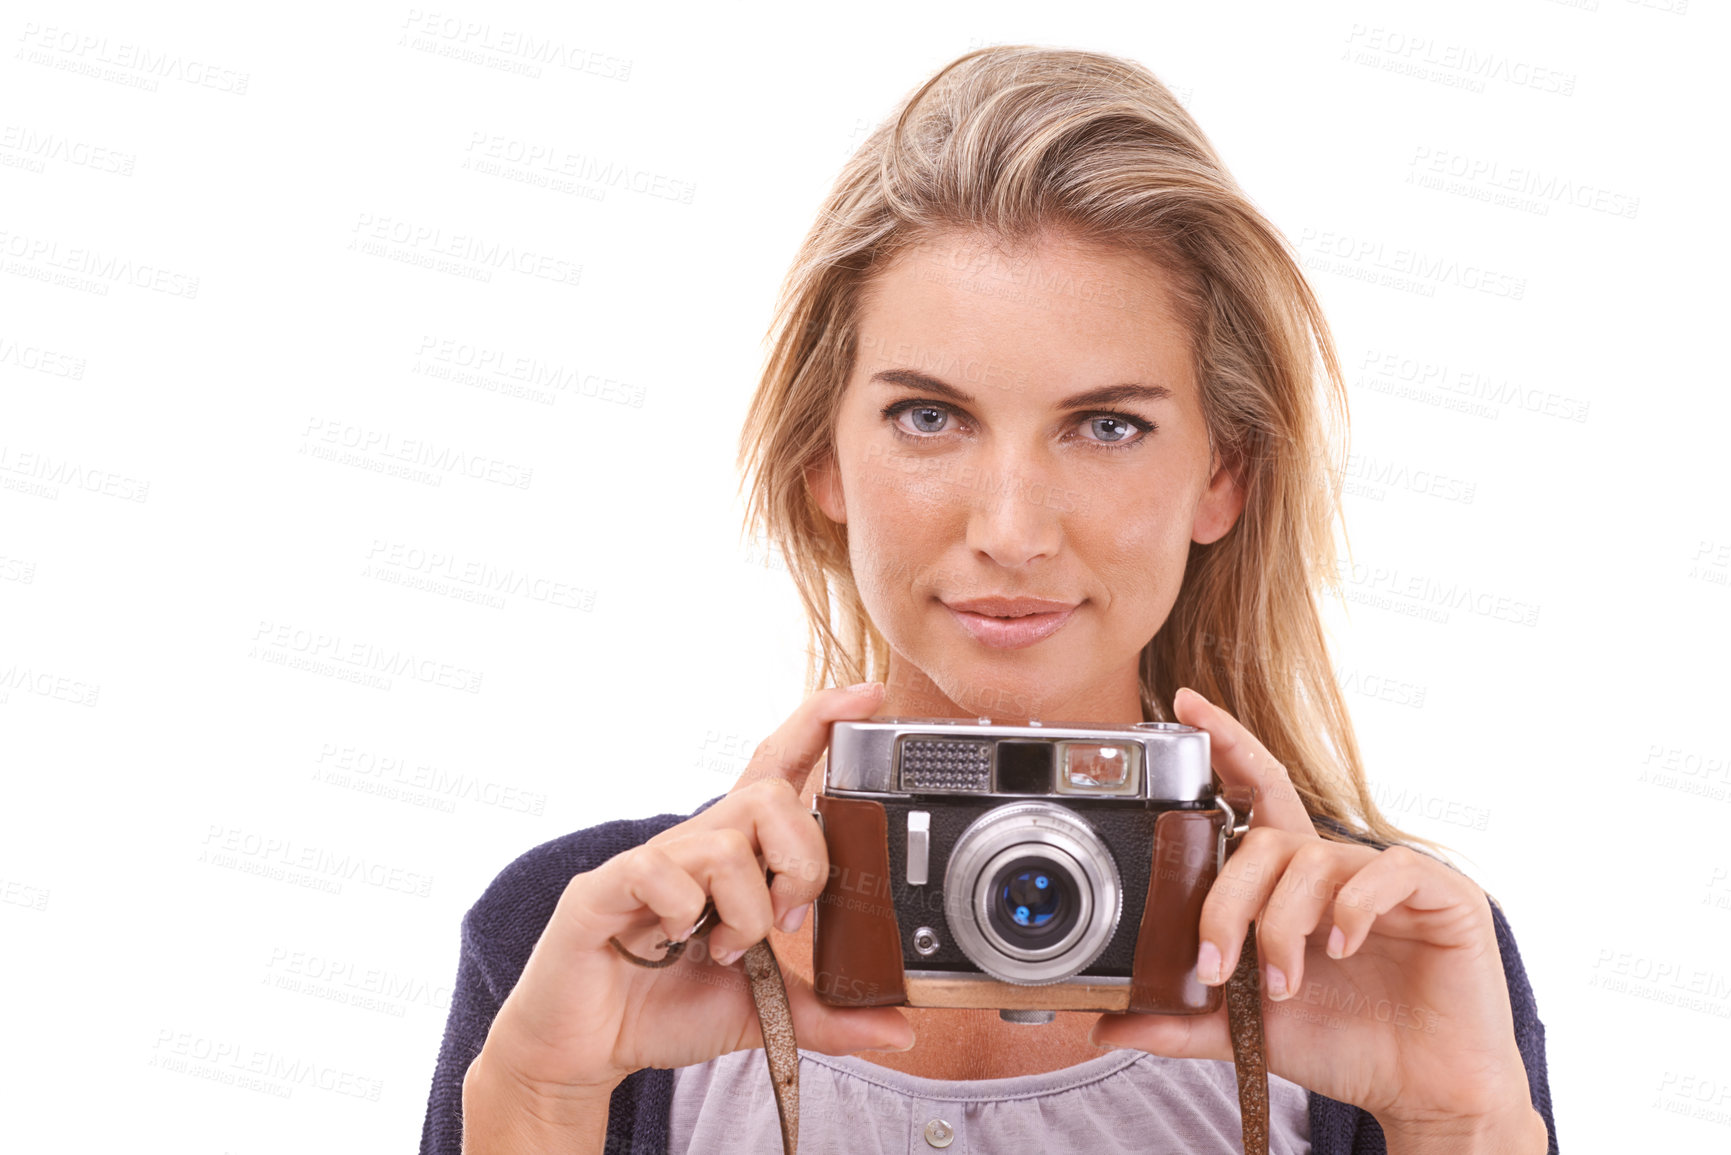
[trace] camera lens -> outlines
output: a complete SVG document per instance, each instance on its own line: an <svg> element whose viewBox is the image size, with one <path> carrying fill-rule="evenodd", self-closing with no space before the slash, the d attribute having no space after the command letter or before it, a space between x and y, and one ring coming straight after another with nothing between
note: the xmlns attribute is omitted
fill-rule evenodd
<svg viewBox="0 0 1731 1155"><path fill-rule="evenodd" d="M1074 880L1068 872L1049 859L1030 856L1016 860L998 872L990 890L994 897L990 917L994 929L1008 941L1030 947L1038 947L1061 939L1075 924L1080 908Z"/></svg>
<svg viewBox="0 0 1731 1155"><path fill-rule="evenodd" d="M945 914L956 945L982 972L1003 981L1021 984L1054 983L1080 973L1101 954L1116 931L1122 909L1122 883L1111 851L1085 819L1064 806L1031 800L995 807L974 820L955 841L945 871Z"/></svg>

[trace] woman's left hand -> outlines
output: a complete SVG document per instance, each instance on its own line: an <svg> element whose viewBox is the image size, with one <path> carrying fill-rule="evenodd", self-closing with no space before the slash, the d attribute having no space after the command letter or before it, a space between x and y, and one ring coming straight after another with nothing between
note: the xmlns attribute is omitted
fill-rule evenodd
<svg viewBox="0 0 1731 1155"><path fill-rule="evenodd" d="M1175 697L1178 720L1209 732L1214 770L1227 785L1254 789L1252 825L1213 885L1202 909L1198 978L1216 986L1232 973L1252 919L1262 971L1265 1045L1269 1071L1322 1095L1358 1106L1378 1118L1392 1151L1444 1150L1546 1151L1549 1137L1543 1120L1531 1104L1525 1068L1516 1043L1507 985L1487 897L1470 879L1430 856L1399 846L1382 850L1321 838L1285 771L1252 734L1227 712L1186 688ZM1173 1057L1232 1059L1225 1007L1207 1016L1105 1015L1095 1029L1094 1041Z"/></svg>

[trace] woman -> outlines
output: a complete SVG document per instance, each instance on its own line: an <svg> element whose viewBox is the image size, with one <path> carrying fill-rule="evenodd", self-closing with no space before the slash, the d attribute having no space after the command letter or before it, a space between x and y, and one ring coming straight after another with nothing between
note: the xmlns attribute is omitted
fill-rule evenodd
<svg viewBox="0 0 1731 1155"><path fill-rule="evenodd" d="M1506 921L1480 889L1383 820L1372 801L1323 640L1314 593L1331 579L1339 482L1322 401L1344 410L1344 391L1327 327L1288 247L1237 187L1187 112L1139 65L1099 54L1001 46L964 55L915 92L848 162L791 272L741 449L753 477L751 512L787 556L815 635L811 683L878 681L814 693L758 751L734 790L691 815L609 823L538 847L506 869L466 918L458 984L429 1108L423 1151L777 1149L755 1014L734 960L766 934L787 975L801 1049L802 1150L1034 1150L1239 1149L1225 1019L1067 1013L1041 1028L1004 1024L993 1011L828 1008L812 995L809 939L799 935L828 861L810 807L830 723L877 714L1130 722L1173 719L1209 731L1217 776L1256 791L1255 823L1204 904L1198 978L1220 984L1256 921L1276 1151L1555 1151L1540 1024ZM722 919L702 948L666 970L634 968L608 944L614 935L641 956L688 932L709 899Z"/></svg>

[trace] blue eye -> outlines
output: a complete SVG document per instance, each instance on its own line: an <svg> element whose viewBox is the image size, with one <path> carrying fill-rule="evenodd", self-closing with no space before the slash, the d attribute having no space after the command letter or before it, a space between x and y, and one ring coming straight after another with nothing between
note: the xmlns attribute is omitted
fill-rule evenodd
<svg viewBox="0 0 1731 1155"><path fill-rule="evenodd" d="M913 415L915 427L920 433L937 433L943 428L948 416L947 410L934 406L918 405L902 411ZM928 426L921 424L922 418L935 417L935 424Z"/></svg>
<svg viewBox="0 0 1731 1155"><path fill-rule="evenodd" d="M1097 434L1101 434L1103 425L1118 426L1115 435L1099 436L1100 440L1110 443L1115 443L1129 436L1133 430L1127 421L1119 417L1107 415L1101 415L1090 418L1090 423Z"/></svg>
<svg viewBox="0 0 1731 1155"><path fill-rule="evenodd" d="M949 418L957 412L948 404L912 399L891 404L881 411L883 417L891 423L893 432L901 439L913 442L936 441L950 423ZM1093 435L1080 438L1100 449L1126 450L1139 445L1158 428L1154 423L1123 413L1094 413L1085 415L1078 421L1092 430ZM911 428L900 419L905 414L911 414Z"/></svg>

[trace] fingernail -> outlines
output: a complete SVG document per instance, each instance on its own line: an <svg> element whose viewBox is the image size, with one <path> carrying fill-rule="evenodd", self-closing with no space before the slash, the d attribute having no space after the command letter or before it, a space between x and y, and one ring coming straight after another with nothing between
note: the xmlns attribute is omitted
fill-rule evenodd
<svg viewBox="0 0 1731 1155"><path fill-rule="evenodd" d="M1211 942L1204 940L1200 945L1197 963L1197 980L1206 985L1217 985L1221 980L1222 957L1218 948Z"/></svg>
<svg viewBox="0 0 1731 1155"><path fill-rule="evenodd" d="M1286 976L1280 968L1271 964L1266 967L1265 976L1265 983L1269 997L1274 1001L1284 1000L1288 996Z"/></svg>
<svg viewBox="0 0 1731 1155"><path fill-rule="evenodd" d="M883 683L877 681L861 682L846 688L848 693L865 694L877 691L883 689Z"/></svg>
<svg viewBox="0 0 1731 1155"><path fill-rule="evenodd" d="M1331 958L1338 959L1343 957L1345 950L1345 944L1344 935L1337 925L1331 929L1326 948L1327 953Z"/></svg>
<svg viewBox="0 0 1731 1155"><path fill-rule="evenodd" d="M730 966L740 958L744 952L743 948L715 954L713 957L717 964L724 966Z"/></svg>
<svg viewBox="0 0 1731 1155"><path fill-rule="evenodd" d="M786 912L777 924L780 930L787 933L791 933L799 929L811 907L809 902Z"/></svg>

